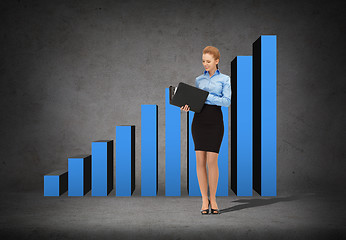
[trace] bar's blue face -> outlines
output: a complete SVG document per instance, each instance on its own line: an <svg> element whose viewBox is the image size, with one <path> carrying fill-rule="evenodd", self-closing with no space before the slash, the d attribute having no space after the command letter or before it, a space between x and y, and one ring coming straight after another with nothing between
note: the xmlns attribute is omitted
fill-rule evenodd
<svg viewBox="0 0 346 240"><path fill-rule="evenodd" d="M141 192L142 196L156 196L158 187L157 185L158 179L158 141L158 105L142 105L141 108Z"/></svg>

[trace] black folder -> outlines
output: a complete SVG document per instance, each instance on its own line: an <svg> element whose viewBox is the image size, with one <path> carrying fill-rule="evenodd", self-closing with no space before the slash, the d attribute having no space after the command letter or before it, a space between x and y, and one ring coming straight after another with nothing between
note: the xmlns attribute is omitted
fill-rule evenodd
<svg viewBox="0 0 346 240"><path fill-rule="evenodd" d="M204 104L209 94L209 92L190 85L180 82L177 87L170 86L169 89L170 100L170 104L178 107L185 106L186 103L189 106L191 111L198 113L201 111Z"/></svg>

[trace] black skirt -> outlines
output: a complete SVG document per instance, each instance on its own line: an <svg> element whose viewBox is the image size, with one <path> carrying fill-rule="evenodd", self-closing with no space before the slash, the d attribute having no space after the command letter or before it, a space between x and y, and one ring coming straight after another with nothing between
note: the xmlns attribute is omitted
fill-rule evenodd
<svg viewBox="0 0 346 240"><path fill-rule="evenodd" d="M221 106L205 104L204 105L200 113L195 113L193 119L191 127L192 136L194 141L195 147L195 151L199 150L219 153L220 148L224 133L224 129L223 116Z"/></svg>

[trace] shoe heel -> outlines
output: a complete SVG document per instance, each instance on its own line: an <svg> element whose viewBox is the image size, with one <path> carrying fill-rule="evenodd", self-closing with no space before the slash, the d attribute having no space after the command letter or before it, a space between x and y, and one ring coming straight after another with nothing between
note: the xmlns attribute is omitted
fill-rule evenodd
<svg viewBox="0 0 346 240"><path fill-rule="evenodd" d="M211 207L211 214L221 214L219 209L212 209Z"/></svg>
<svg viewBox="0 0 346 240"><path fill-rule="evenodd" d="M210 200L208 200L208 209L205 209L201 210L201 214L204 215L209 215L209 212Z"/></svg>

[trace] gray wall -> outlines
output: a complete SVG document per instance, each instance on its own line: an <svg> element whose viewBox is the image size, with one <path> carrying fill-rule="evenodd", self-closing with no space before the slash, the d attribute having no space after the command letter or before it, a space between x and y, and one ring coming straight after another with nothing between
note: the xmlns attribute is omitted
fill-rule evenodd
<svg viewBox="0 0 346 240"><path fill-rule="evenodd" d="M276 34L278 43L277 102L277 192L339 190L345 180L345 162L346 118L344 105L346 101L344 69L345 51L345 19L342 15L346 5L340 1L300 1L208 1L161 1L91 1L82 4L72 1L1 1L0 23L1 27L1 58L0 62L1 86L1 189L18 191L43 189L43 175L57 169L67 167L67 157L91 152L91 141L102 139L115 139L115 125L136 125L136 176L137 190L140 190L140 130L140 114L141 104L158 104L159 111L159 190L164 193L165 153L165 88L183 81L193 85L195 78L203 72L201 60L203 48L208 45L216 46L221 51L220 71L230 76L230 63L237 55L251 55L253 42L262 34ZM186 184L186 141L182 138L182 185ZM186 122L186 112L181 115L182 124ZM186 125L182 125L182 135L186 137Z"/></svg>

